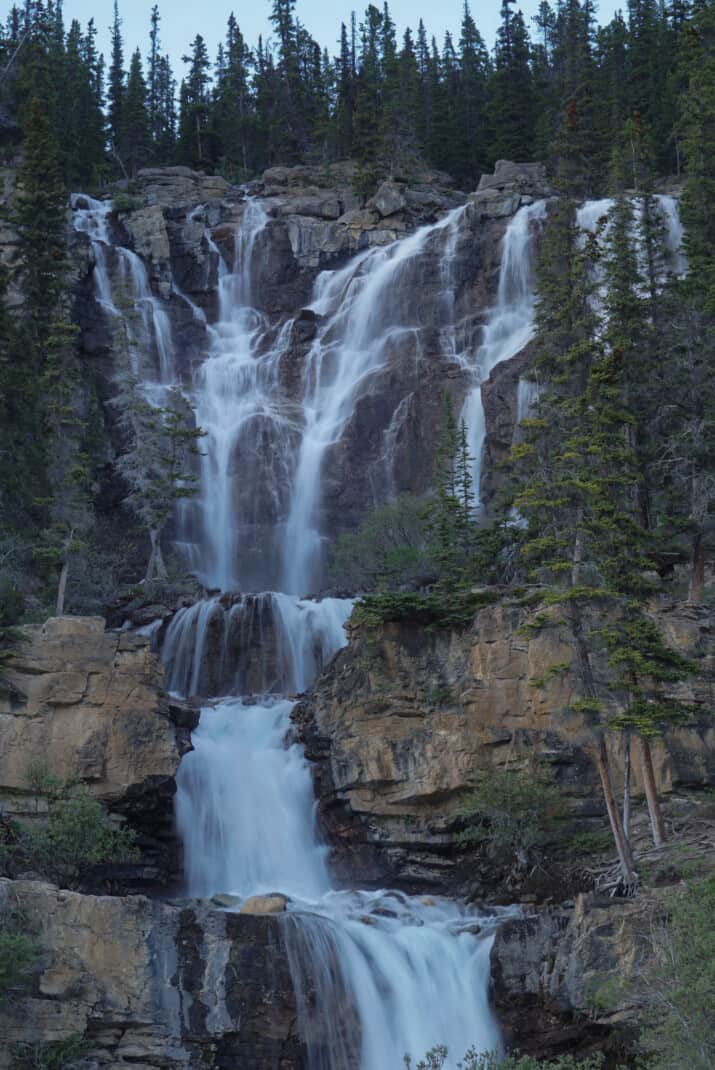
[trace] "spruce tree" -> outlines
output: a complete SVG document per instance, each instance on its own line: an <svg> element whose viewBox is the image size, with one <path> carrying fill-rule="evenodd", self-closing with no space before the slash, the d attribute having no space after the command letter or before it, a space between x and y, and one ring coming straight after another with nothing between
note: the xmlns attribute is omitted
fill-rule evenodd
<svg viewBox="0 0 715 1070"><path fill-rule="evenodd" d="M147 106L148 100L147 87L144 77L140 52L138 48L132 55L127 83L122 106L122 120L120 142L120 151L123 162L129 176L134 177L137 171L148 162L151 152L150 114Z"/></svg>
<svg viewBox="0 0 715 1070"><path fill-rule="evenodd" d="M125 80L123 42L121 31L121 20L119 15L118 0L114 0L114 14L112 26L110 30L111 38L111 59L108 75L108 89L107 93L108 111L108 130L110 143L117 159L121 142L123 126L123 107L125 87Z"/></svg>

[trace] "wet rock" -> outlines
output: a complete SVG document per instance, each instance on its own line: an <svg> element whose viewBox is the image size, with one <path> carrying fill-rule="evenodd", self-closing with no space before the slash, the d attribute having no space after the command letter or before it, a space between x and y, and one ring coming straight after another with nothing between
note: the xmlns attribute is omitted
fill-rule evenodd
<svg viewBox="0 0 715 1070"><path fill-rule="evenodd" d="M247 898L242 904L240 910L240 914L255 915L268 915L282 913L286 911L288 903L288 898L280 894L272 894L270 895L258 895Z"/></svg>
<svg viewBox="0 0 715 1070"><path fill-rule="evenodd" d="M241 897L225 893L223 893L212 896L210 902L214 905L226 909L239 909L241 905L242 901Z"/></svg>
<svg viewBox="0 0 715 1070"><path fill-rule="evenodd" d="M565 1050L575 1054L615 1029L634 1030L640 1014L638 979L652 960L652 944L649 938L650 926L659 909L657 897L626 900L599 898L591 894L578 896L576 902L506 922L497 929L491 955L492 998L508 1046L540 1058L548 1058Z"/></svg>
<svg viewBox="0 0 715 1070"><path fill-rule="evenodd" d="M207 1070L223 1070L228 1066L252 1066L267 1070L299 1070L304 1064L304 1045L297 1026L295 999L279 919L238 914L196 901L176 905L137 896L123 898L80 895L40 883L0 880L0 909L21 908L43 948L31 995L0 1006L0 1070L9 1070L16 1045L55 1042L77 1035L85 1041L87 1063L117 1070L129 1064L153 1070L180 1070L199 1065Z"/></svg>

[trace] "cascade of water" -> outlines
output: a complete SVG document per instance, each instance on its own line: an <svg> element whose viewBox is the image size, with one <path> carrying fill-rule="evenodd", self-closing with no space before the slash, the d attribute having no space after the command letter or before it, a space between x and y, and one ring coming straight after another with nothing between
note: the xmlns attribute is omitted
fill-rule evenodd
<svg viewBox="0 0 715 1070"><path fill-rule="evenodd" d="M545 219L547 209L545 200L520 208L509 224L503 238L497 301L488 314L484 328L482 342L474 358L464 355L462 361L472 379L472 386L466 397L461 415L466 425L469 450L474 460L472 474L474 491L478 505L483 452L486 435L486 428L481 386L497 365L519 353L528 343L533 335L535 302L533 275L535 224Z"/></svg>
<svg viewBox="0 0 715 1070"><path fill-rule="evenodd" d="M311 776L300 748L283 746L293 703L287 700L246 706L238 699L205 709L192 739L194 750L182 761L177 778L177 827L184 844L186 877L190 895L205 896L222 890L244 896L280 890L294 896L316 898L329 889L325 852L317 840Z"/></svg>
<svg viewBox="0 0 715 1070"><path fill-rule="evenodd" d="M87 235L91 241L94 259L93 282L96 300L110 314L117 315L117 310L113 301L106 257L106 249L110 244L109 219L112 209L112 202L96 200L85 195L75 194L71 199L75 229L79 232Z"/></svg>
<svg viewBox="0 0 715 1070"><path fill-rule="evenodd" d="M281 380L293 330L291 321L276 329L258 310L254 282L260 236L270 222L260 202L246 201L230 264L208 240L218 258L219 316L207 332L211 349L194 380L197 422L204 430L201 496L186 527L201 534L185 541L209 587L261 591L264 576L282 576L285 593L210 596L175 613L162 642L168 688L186 695L261 695L260 700L226 698L202 710L193 750L183 759L177 778L176 819L184 845L189 894L285 892L292 897L284 932L312 1070L393 1070L407 1052L418 1059L434 1044L448 1044L453 1066L471 1044L483 1049L498 1047L498 1031L487 1003L491 919L444 900L421 900L398 893L331 890L325 848L318 835L310 772L300 745L288 743L292 702L283 696L303 690L346 640L344 626L352 604L340 598L315 602L297 597L318 583L321 552L321 473L329 451L344 433L356 407L409 336L428 329L448 361L460 353L455 324L455 285L451 267L464 214L462 208L394 244L360 253L346 267L319 275L310 305L317 327L298 372L300 392L287 392ZM498 300L485 330L474 384L529 339L533 309L529 293L530 225L544 210L534 205L510 226L503 251ZM120 273L141 316L142 345L157 352L162 383L172 382L171 335L140 258L116 246ZM95 244L95 293L116 316L104 257L109 238L108 209L90 205L83 226ZM385 434L387 447L410 403L395 410ZM431 304L424 299L436 276L439 292ZM315 996L317 1015L307 1009L308 988ZM420 359L420 342L410 349Z"/></svg>
<svg viewBox="0 0 715 1070"><path fill-rule="evenodd" d="M177 822L184 844L189 894L204 896L222 891L243 896L280 891L292 897L289 914L284 918L285 939L312 1070L395 1070L407 1052L417 1058L438 1042L447 1044L453 1057L450 1068L472 1044L482 1051L499 1047L499 1034L488 1005L489 959L495 917L478 915L451 901L411 897L398 892L330 891L325 852L316 832L310 772L299 745L284 747L283 740L290 727L291 702L246 706L238 698L205 709L193 738L194 750L183 759L177 779Z"/></svg>
<svg viewBox="0 0 715 1070"><path fill-rule="evenodd" d="M345 643L344 627L354 604L348 599L326 598L318 602L297 599L282 593L269 592L232 601L218 596L200 601L176 612L169 626L161 648L169 691L183 695L202 695L298 693L306 689L324 666Z"/></svg>
<svg viewBox="0 0 715 1070"><path fill-rule="evenodd" d="M463 208L455 209L440 220L389 246L370 250L339 271L322 274L317 280L311 309L325 319L307 355L303 371L303 425L298 459L292 482L289 513L285 527L283 558L283 589L296 594L312 589L319 575L322 539L315 516L319 500L321 471L327 450L338 440L353 411L357 395L369 388L370 377L384 365L401 336L412 332L421 320L418 310L420 261L433 241L451 242L455 223L463 214Z"/></svg>
<svg viewBox="0 0 715 1070"><path fill-rule="evenodd" d="M104 310L113 317L124 315L122 308L118 307L113 294L107 259L107 250L111 247L117 255L122 289L127 292L121 296L140 312L141 328L137 337L134 322L125 316L127 331L137 344L136 348L144 352L156 352L160 383L168 385L174 382L173 344L169 316L152 292L144 263L138 255L126 247L112 244L110 232L110 218L113 208L112 201L99 201L82 194L74 194L71 199L74 227L78 232L86 234L91 240L94 259L93 279L96 298ZM134 374L141 374L138 364L133 367Z"/></svg>

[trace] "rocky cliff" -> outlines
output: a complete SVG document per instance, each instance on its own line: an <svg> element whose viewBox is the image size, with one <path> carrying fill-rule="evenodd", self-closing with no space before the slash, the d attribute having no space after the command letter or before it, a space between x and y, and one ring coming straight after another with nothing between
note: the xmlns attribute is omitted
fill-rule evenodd
<svg viewBox="0 0 715 1070"><path fill-rule="evenodd" d="M398 623L354 629L349 647L340 652L311 694L298 706L293 717L316 767L315 780L324 822L331 832L337 858L345 872L370 870L376 878L420 886L463 885L478 894L493 894L500 879L499 859L467 860L454 845L458 806L481 771L522 765L536 756L549 770L572 817L574 832L605 827L598 778L593 758L593 727L588 714L573 708L579 696L577 644L572 631L553 609L524 605L523 592L514 597L505 592L500 600L477 611L473 627L464 633L431 631L412 623ZM705 607L673 602L658 606L657 619L672 644L699 661L701 672L681 688L681 697L698 704L704 715L689 727L670 731L653 745L656 777L660 791L667 794L684 787L704 787L715 780L715 731L712 720L714 639L712 613ZM608 685L608 667L595 658L594 668L610 714L619 711L618 697ZM614 731L607 736L613 767L620 778L623 760L621 735ZM636 767L634 792L643 790ZM532 628L537 617L547 626Z"/></svg>
<svg viewBox="0 0 715 1070"><path fill-rule="evenodd" d="M204 1067L210 1070L234 1066L294 1070L303 1065L303 1048L296 1026L296 1008L280 923L274 917L229 913L204 902L168 903L136 896L122 898L81 895L37 882L0 880L0 911L20 908L41 952L30 995L0 1007L0 1069L10 1068L17 1044L43 1045L77 1036L85 1040L87 1065L114 1070L130 1065L145 1068Z"/></svg>
<svg viewBox="0 0 715 1070"><path fill-rule="evenodd" d="M247 210L259 202L268 219L251 244L251 303L260 319L257 356L274 351L276 364L272 403L282 419L255 417L260 426L249 441L237 440L230 463L236 514L252 518L241 539L248 559L267 557L263 550L285 518L292 474L287 460L298 448L307 355L325 318L316 309L314 286L318 275L447 217L448 210L464 205L458 228L429 242L397 294L389 319L391 335L381 367L374 369L357 396L353 412L324 459L319 524L325 536L357 525L373 502L402 491L422 493L431 485L432 458L441 427L443 393L452 394L458 412L471 384L469 365L459 354L477 352L485 319L496 299L502 236L518 208L551 195L542 166L501 163L468 198L451 187L447 176L426 172L408 181L388 180L361 206L352 186L354 168L349 164L320 168L274 168L246 189L178 167L141 171L131 196L122 196L106 220L106 242L98 246L81 227L72 240L83 357L95 367L109 432L117 451L123 447L113 400L122 359L117 339L117 317L107 313L107 295L97 301L98 274L105 273L115 307L133 298L141 335L136 355L139 375L150 381L169 359L174 381L195 382L209 350L218 316L221 264L232 265L243 256L236 243ZM484 388L487 439L484 496L487 502L494 490L494 465L509 447L516 422L518 380L526 358L518 356L496 369ZM275 588L278 579L258 567L249 586L255 590ZM118 508L117 487L106 487L106 506ZM79 211L90 202L78 195L73 203ZM191 521L180 538L192 540Z"/></svg>
<svg viewBox="0 0 715 1070"><path fill-rule="evenodd" d="M0 807L4 815L22 820L33 820L46 804L33 793L33 775L48 773L61 781L76 779L120 819L128 820L138 833L142 861L122 874L125 885L165 886L180 875L173 825L174 777L182 755L190 746L189 733L196 718L169 701L163 691L163 673L145 638L126 632L106 631L104 619L62 617L25 628L5 681L0 684Z"/></svg>

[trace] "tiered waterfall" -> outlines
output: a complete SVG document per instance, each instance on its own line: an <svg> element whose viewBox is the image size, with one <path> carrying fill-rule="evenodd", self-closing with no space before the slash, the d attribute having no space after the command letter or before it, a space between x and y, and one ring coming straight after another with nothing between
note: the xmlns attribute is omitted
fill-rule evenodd
<svg viewBox="0 0 715 1070"><path fill-rule="evenodd" d="M344 643L350 600L307 598L321 586L324 552L320 498L331 457L359 400L369 394L396 349L415 339L414 361L422 360L417 329L425 327L421 285L427 256L441 260L439 301L428 303L435 344L446 359L461 368L468 385L464 407L478 488L485 433L481 384L498 363L522 351L533 332L535 238L547 212L543 201L520 208L503 237L497 298L487 315L480 344L470 350L460 337L454 314L457 283L453 261L466 216L461 207L393 244L361 252L345 266L317 275L309 311L317 327L300 367L300 388L288 397L281 383L293 322L275 324L258 308L254 290L261 235L271 220L264 204L248 198L236 230L231 257L223 256L209 234L205 239L218 269L218 311L215 323L191 306L206 335L207 352L183 387L205 432L199 496L178 517L176 543L212 594L176 613L162 644L169 688L181 694L209 698L178 776L177 825L184 844L187 890L190 895L283 893L290 899L283 930L298 1001L309 1070L397 1070L406 1054L417 1060L433 1045L446 1044L453 1067L469 1047L497 1049L500 1036L488 1004L489 956L495 919L443 898L417 898L389 890L336 889L331 880L329 853L316 822L310 770L300 746L290 740L292 695L305 689ZM142 259L113 240L107 204L76 197L75 226L93 242L95 299L111 325L121 319L127 298L137 310L129 328L144 360L132 370L144 379L149 399L176 380L171 327L160 298L153 294ZM582 208L581 226L594 226L601 204ZM675 242L677 213L662 205ZM530 392L523 388L518 403L525 412ZM384 465L392 464L387 435Z"/></svg>

